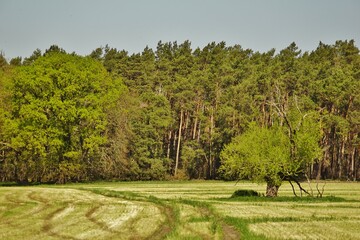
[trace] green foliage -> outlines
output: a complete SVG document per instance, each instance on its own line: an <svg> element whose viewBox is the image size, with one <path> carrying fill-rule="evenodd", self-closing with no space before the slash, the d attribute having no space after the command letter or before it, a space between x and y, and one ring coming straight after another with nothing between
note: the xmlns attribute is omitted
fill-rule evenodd
<svg viewBox="0 0 360 240"><path fill-rule="evenodd" d="M204 174L204 166L206 162L206 154L203 148L195 141L191 142L187 142L183 147L181 153L182 158L183 162L183 167L186 171L188 177L192 179L200 179L206 177L202 174Z"/></svg>
<svg viewBox="0 0 360 240"><path fill-rule="evenodd" d="M41 57L42 53L41 55L41 51L40 49L36 49L30 57L24 58L23 65L29 65L33 63L34 61L40 57Z"/></svg>
<svg viewBox="0 0 360 240"><path fill-rule="evenodd" d="M226 146L225 147L221 154L222 162L222 168L226 175L241 178L248 178L257 182L261 182L268 178L280 185L282 180L280 175L277 173L286 172L291 168L290 149L290 144L288 138L284 133L282 127L265 128L261 128L252 123L247 132L234 138L231 143Z"/></svg>
<svg viewBox="0 0 360 240"><path fill-rule="evenodd" d="M261 196L261 194L254 190L249 190L239 189L241 190L237 190L232 194L231 198L242 197L246 197Z"/></svg>
<svg viewBox="0 0 360 240"><path fill-rule="evenodd" d="M16 66L21 66L22 64L22 58L21 57L18 57L11 59L9 63L11 64L9 65Z"/></svg>
<svg viewBox="0 0 360 240"><path fill-rule="evenodd" d="M12 105L11 118L6 119L4 130L5 139L8 139L11 149L8 154L8 161L12 161L16 172L15 180L24 181L54 181L65 182L71 180L79 180L87 178L85 173L98 161L102 146L107 142L104 135L107 125L104 109L112 100L108 98L107 94L117 95L120 93L114 93L112 80L100 64L88 58L73 56L63 53L59 53L55 50L47 52L46 56L38 58L32 65L17 68L12 79L11 96Z"/></svg>
<svg viewBox="0 0 360 240"><path fill-rule="evenodd" d="M72 181L91 179L162 179L181 172L181 178L214 179L224 177L237 178L239 170L234 161L234 170L230 171L228 166L221 167L221 152L238 135L248 136L253 122L258 128L258 137L254 134L254 143L264 141L264 146L256 151L252 166L267 165L253 168L243 176L258 181L267 174L277 185L289 175L298 178L306 174L310 178L325 178L356 179L360 174L359 162L360 84L360 63L359 50L353 41L337 41L331 45L320 43L317 49L311 52L302 52L294 42L278 52L273 49L263 53L243 48L238 45L228 46L223 42L218 43L212 42L202 48L192 49L190 41L178 42L159 42L155 50L146 47L141 53L129 55L127 51L106 46L95 49L88 57L79 57L75 53L67 54L60 46L53 45L43 53L37 48L30 57L12 59L9 64L4 56L0 53L0 150L5 152L0 157L1 180L42 181L55 181L60 178ZM64 171L73 172L65 175L58 168L62 162ZM227 175L220 175L218 169L227 169ZM265 138L267 134L274 135L271 139ZM241 148L254 147L250 144ZM279 163L271 166L272 161Z"/></svg>
<svg viewBox="0 0 360 240"><path fill-rule="evenodd" d="M0 55L0 69L1 69L5 68L8 64L7 60L6 60L5 56L1 50Z"/></svg>
<svg viewBox="0 0 360 240"><path fill-rule="evenodd" d="M286 128L282 126L274 126L267 128L263 128L259 127L255 124L251 124L249 128L245 133L234 138L230 144L226 145L221 154L222 162L222 169L225 175L241 179L250 179L256 182L266 181L269 186L280 186L283 180L295 180L300 174L304 172L306 166L317 158L321 152L318 144L319 138L319 128L310 121L304 121L302 127L297 132L293 140L290 135L286 133Z"/></svg>
<svg viewBox="0 0 360 240"><path fill-rule="evenodd" d="M168 101L164 96L151 93L143 93L140 97L139 106L134 106L131 125L134 135L131 139L131 146L129 147L130 157L135 164L133 170L137 170L133 173L135 179L140 179L144 180L153 179L164 179L167 170L167 160L164 156L163 143L162 144L163 137L171 123L170 108Z"/></svg>

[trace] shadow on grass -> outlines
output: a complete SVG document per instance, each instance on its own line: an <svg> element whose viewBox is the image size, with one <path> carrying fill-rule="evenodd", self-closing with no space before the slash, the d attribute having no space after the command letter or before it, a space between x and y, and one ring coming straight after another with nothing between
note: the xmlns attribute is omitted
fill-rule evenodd
<svg viewBox="0 0 360 240"><path fill-rule="evenodd" d="M25 182L0 182L0 187L7 187L22 186L34 186L41 185L41 183Z"/></svg>
<svg viewBox="0 0 360 240"><path fill-rule="evenodd" d="M340 197L330 196L326 196L321 198L311 197L305 196L307 197L292 197L288 196L278 197L274 197L254 196L243 196L239 197L222 198L216 198L213 200L218 200L228 202L307 202L311 203L318 202L352 202L355 200L348 200Z"/></svg>

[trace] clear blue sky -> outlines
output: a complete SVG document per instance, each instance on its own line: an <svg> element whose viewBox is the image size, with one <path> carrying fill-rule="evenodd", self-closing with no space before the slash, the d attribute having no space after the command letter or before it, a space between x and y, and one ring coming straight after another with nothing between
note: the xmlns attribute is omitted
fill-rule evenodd
<svg viewBox="0 0 360 240"><path fill-rule="evenodd" d="M124 49L131 53L141 52L146 45L155 49L158 41L178 41L191 40L193 48L202 47L213 41L224 41L229 45L239 44L243 47L263 52L275 48L279 51L295 41L302 50L314 50L320 41L331 44L338 40L354 39L357 46L360 46L360 0L95 0L0 0L0 49L8 59L17 56L28 57L36 48L45 49L55 43L69 52L74 51L82 55L88 54L96 48L107 44L120 50Z"/></svg>

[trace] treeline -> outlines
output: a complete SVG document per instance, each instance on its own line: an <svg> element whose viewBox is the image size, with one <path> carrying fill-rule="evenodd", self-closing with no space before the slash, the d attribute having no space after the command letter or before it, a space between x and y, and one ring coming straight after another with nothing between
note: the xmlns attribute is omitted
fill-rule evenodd
<svg viewBox="0 0 360 240"><path fill-rule="evenodd" d="M142 53L129 55L126 51L108 47L95 49L89 56L84 57L68 53L56 46L51 47L43 53L38 49L28 58L14 58L7 62L4 56L0 56L0 151L0 180L24 182L61 182L103 179L141 180L175 178L210 179L222 178L220 154L226 144L230 143L233 137L242 134L253 124L266 128L286 118L278 115L294 109L305 117L307 112L316 112L318 125L321 129L321 139L318 143L322 150L322 157L314 160L307 170L311 178L357 180L360 173L360 55L354 41L338 41L332 45L320 43L315 51L302 53L294 42L278 53L273 49L263 54L237 45L228 47L225 43L211 43L203 48L192 49L190 41L166 43L159 42L155 50L146 47Z"/></svg>

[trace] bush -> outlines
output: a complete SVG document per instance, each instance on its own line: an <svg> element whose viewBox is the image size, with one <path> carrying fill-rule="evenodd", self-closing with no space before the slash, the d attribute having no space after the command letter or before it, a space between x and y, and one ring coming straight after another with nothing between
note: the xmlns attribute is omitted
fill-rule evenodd
<svg viewBox="0 0 360 240"><path fill-rule="evenodd" d="M232 194L231 198L242 197L261 196L261 194L256 191L252 190L245 190L239 189L241 190L237 190Z"/></svg>

